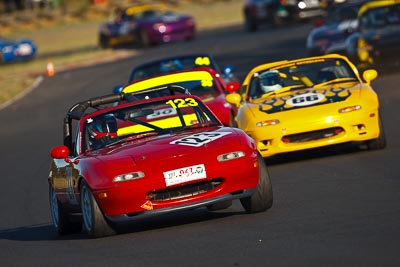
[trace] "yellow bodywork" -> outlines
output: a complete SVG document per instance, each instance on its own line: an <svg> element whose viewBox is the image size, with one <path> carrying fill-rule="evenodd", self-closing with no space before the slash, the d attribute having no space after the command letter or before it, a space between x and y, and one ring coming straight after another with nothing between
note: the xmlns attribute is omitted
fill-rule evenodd
<svg viewBox="0 0 400 267"><path fill-rule="evenodd" d="M183 125L178 116L173 116L175 117L164 118L166 119L157 120L149 122L148 123L162 129L166 129L178 127L182 127ZM132 134L137 134L155 130L153 129L155 128L148 127L144 125L137 124L135 125L129 126L121 128L118 129L117 134L118 136L122 136ZM189 115L184 115L184 117L185 125L188 126L193 125L196 121L197 123L197 118L195 114L187 114Z"/></svg>
<svg viewBox="0 0 400 267"><path fill-rule="evenodd" d="M259 151L263 157L269 157L276 154L297 151L348 142L361 142L378 138L380 133L379 118L379 101L376 93L369 84L378 75L375 70L366 71L363 75L364 82L360 79L358 71L354 65L345 57L337 55L325 55L325 56L294 60L289 60L260 65L251 70L242 84L244 91L243 95L233 94L227 95L227 101L238 106L238 114L237 119L238 127L242 129L255 140ZM264 95L260 98L251 100L246 97L249 89L249 82L254 74L283 65L289 66L293 63L318 61L325 58L337 58L344 59L350 66L356 74L358 80L349 81L293 90L275 94ZM293 104L295 99L303 98L317 99L313 103L300 107ZM287 138L293 138L289 142Z"/></svg>
<svg viewBox="0 0 400 267"><path fill-rule="evenodd" d="M189 72L176 73L159 76L141 81L136 82L129 85L123 88L123 93L131 93L140 91L160 86L176 83L191 81L201 81L202 85L207 86L212 86L213 82L213 77L209 72L205 71L187 71Z"/></svg>
<svg viewBox="0 0 400 267"><path fill-rule="evenodd" d="M400 4L400 0L381 0L377 1L371 1L366 3L361 6L358 12L358 16L360 17L363 14L368 10L370 9L382 7L391 5Z"/></svg>
<svg viewBox="0 0 400 267"><path fill-rule="evenodd" d="M166 6L162 4L155 4L147 5L149 4L146 4L142 5L136 5L129 7L125 10L125 13L130 16L134 15L135 14L144 12L150 10L160 10L164 11L166 10Z"/></svg>

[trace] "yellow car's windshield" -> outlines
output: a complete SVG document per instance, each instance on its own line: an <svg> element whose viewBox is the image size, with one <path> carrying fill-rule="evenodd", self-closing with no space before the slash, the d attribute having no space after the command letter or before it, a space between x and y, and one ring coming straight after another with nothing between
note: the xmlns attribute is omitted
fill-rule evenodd
<svg viewBox="0 0 400 267"><path fill-rule="evenodd" d="M314 59L297 61L279 66L256 73L255 73L250 81L247 93L250 99L255 99L270 96L268 95L279 94L292 90L326 85L334 81L341 82L345 82L353 80L358 82L358 78L352 69L345 60L327 58L325 59Z"/></svg>

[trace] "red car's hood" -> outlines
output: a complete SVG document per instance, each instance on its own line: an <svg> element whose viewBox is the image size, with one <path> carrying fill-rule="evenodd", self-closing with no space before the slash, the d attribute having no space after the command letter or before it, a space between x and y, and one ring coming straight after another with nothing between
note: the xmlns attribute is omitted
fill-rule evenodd
<svg viewBox="0 0 400 267"><path fill-rule="evenodd" d="M120 164L125 164L130 158L132 162L139 165L144 161L148 164L156 164L162 160L163 161L168 159L181 157L185 155L203 155L203 157L208 157L222 153L231 147L237 147L238 140L236 130L231 128L219 127L216 127L207 129L207 133L215 133L217 137L210 141L200 144L202 138L201 134L204 133L204 129L200 131L187 131L172 135L171 134L130 141L98 150L92 155L109 165ZM195 134L200 134L200 136L192 136Z"/></svg>
<svg viewBox="0 0 400 267"><path fill-rule="evenodd" d="M220 110L222 106L230 107L230 105L227 101L226 103L226 98L225 94L221 94L217 95L201 95L199 96L206 105L211 108L213 112Z"/></svg>

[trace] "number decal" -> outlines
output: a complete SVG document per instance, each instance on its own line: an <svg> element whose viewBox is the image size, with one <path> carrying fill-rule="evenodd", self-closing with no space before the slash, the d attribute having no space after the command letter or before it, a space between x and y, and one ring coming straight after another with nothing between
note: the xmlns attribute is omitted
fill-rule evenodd
<svg viewBox="0 0 400 267"><path fill-rule="evenodd" d="M209 58L207 57L197 57L195 60L195 64L200 66L204 65L209 66L211 63Z"/></svg>
<svg viewBox="0 0 400 267"><path fill-rule="evenodd" d="M230 134L230 132L202 132L204 133L199 133L195 134L182 138L178 139L174 141L170 142L170 144L185 145L198 147L222 137L228 134Z"/></svg>
<svg viewBox="0 0 400 267"><path fill-rule="evenodd" d="M174 100L175 104L177 104L177 107L180 108L187 107L187 106L184 100L182 99L178 99Z"/></svg>
<svg viewBox="0 0 400 267"><path fill-rule="evenodd" d="M212 87L213 85L213 81L210 79L206 79L201 81L201 86L206 87Z"/></svg>
<svg viewBox="0 0 400 267"><path fill-rule="evenodd" d="M188 98L182 99L183 98L179 98L175 99L172 99L166 102L166 104L170 105L173 109L182 108L190 106L198 106L198 104L196 100L192 98Z"/></svg>
<svg viewBox="0 0 400 267"><path fill-rule="evenodd" d="M308 94L304 94L298 95L289 99L286 103L289 105L294 106L307 106L315 104L322 101L325 97L323 94L311 93L306 93Z"/></svg>
<svg viewBox="0 0 400 267"><path fill-rule="evenodd" d="M159 118L167 116L169 116L177 114L177 113L176 109L171 108L167 108L165 109L155 110L154 113L147 116L146 119L150 120L153 119Z"/></svg>

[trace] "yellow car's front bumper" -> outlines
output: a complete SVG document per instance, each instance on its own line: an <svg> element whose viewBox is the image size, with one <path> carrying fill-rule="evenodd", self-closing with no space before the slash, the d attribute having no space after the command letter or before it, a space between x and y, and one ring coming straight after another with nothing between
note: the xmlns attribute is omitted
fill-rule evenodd
<svg viewBox="0 0 400 267"><path fill-rule="evenodd" d="M352 112L347 114L329 115L324 116L319 113L303 115L303 117L299 116L295 119L282 119L278 125L252 128L255 129L246 133L256 141L256 143L259 151L263 157L268 157L276 154L303 150L349 142L361 142L378 138L380 133L379 118L379 113L377 109L374 110L361 110Z"/></svg>

